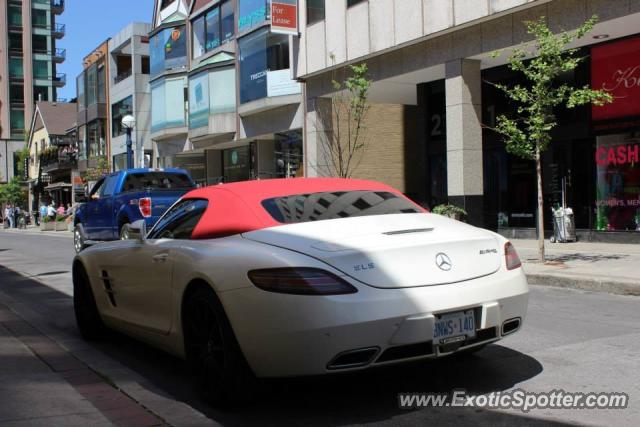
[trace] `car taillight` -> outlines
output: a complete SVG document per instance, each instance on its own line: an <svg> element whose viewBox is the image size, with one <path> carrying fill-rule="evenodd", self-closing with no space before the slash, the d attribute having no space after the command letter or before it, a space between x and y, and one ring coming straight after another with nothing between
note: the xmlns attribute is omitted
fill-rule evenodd
<svg viewBox="0 0 640 427"><path fill-rule="evenodd" d="M329 272L319 269L302 267L300 268L281 268L253 270L248 273L248 277L255 286L265 291L301 295L332 295L356 293L357 289L339 277Z"/></svg>
<svg viewBox="0 0 640 427"><path fill-rule="evenodd" d="M145 198L140 198L138 203L140 211L143 217L147 218L152 216L152 202L151 198L147 197Z"/></svg>
<svg viewBox="0 0 640 427"><path fill-rule="evenodd" d="M505 256L506 266L508 270L512 270L521 267L521 261L514 246L513 246L511 242L507 242L504 247L505 249Z"/></svg>

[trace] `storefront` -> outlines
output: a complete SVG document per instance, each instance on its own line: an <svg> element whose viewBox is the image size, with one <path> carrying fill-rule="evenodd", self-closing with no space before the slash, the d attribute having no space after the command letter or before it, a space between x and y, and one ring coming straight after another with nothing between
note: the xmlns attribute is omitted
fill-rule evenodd
<svg viewBox="0 0 640 427"><path fill-rule="evenodd" d="M585 239L636 241L640 231L640 37L636 36L583 48L581 54L588 58L577 69L563 77L563 82L578 87L589 85L595 89L607 89L614 97L614 102L604 107L587 106L571 109L562 108L554 111L559 125L552 131L552 142L542 157L544 212L547 233L551 230L551 208L564 203L573 209L577 228ZM482 70L483 173L484 177L484 225L488 228L507 231L510 235L535 236L537 207L535 163L507 153L501 137L490 130L499 114L513 114L515 107L493 83L512 84L527 84L520 75L504 66ZM423 101L426 166L425 183L426 203L431 207L447 201L447 167L444 80L418 85L418 99Z"/></svg>

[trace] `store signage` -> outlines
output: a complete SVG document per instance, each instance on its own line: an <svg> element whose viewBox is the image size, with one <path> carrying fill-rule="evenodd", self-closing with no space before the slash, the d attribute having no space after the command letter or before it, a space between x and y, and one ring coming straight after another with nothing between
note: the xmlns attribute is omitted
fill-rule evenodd
<svg viewBox="0 0 640 427"><path fill-rule="evenodd" d="M298 35L298 9L297 0L272 0L271 5L271 32L276 33L295 35Z"/></svg>
<svg viewBox="0 0 640 427"><path fill-rule="evenodd" d="M596 46L591 49L591 63L592 85L593 89L600 89L609 92L614 98L613 103L598 107L593 105L592 114L593 120L605 120L640 115L640 37L614 42Z"/></svg>
<svg viewBox="0 0 640 427"><path fill-rule="evenodd" d="M595 160L598 166L619 165L636 163L640 162L640 145L636 144L634 145L621 145L614 147L609 147L601 146L596 149Z"/></svg>
<svg viewBox="0 0 640 427"><path fill-rule="evenodd" d="M290 69L282 69L284 70L270 71L267 74L267 95L268 97L289 95L301 93L301 83L291 78L291 73Z"/></svg>

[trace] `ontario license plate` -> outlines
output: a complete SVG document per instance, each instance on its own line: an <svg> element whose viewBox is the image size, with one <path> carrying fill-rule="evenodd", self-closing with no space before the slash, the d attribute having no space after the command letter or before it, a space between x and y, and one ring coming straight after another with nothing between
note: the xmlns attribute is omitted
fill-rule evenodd
<svg viewBox="0 0 640 427"><path fill-rule="evenodd" d="M475 337L475 320L473 310L467 310L458 312L446 313L435 319L433 335L433 343L436 344L446 343L455 337L460 337L461 340L467 337Z"/></svg>

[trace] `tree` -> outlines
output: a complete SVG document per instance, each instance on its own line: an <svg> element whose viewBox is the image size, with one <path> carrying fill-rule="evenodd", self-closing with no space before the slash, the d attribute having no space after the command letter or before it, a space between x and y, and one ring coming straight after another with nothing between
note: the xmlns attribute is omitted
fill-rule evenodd
<svg viewBox="0 0 640 427"><path fill-rule="evenodd" d="M557 107L571 108L590 103L600 106L613 101L611 95L604 91L591 89L587 86L575 88L566 84L557 84L557 78L562 74L574 70L585 58L578 56L578 48L567 49L567 45L585 36L593 27L597 21L597 16L593 16L572 32L564 31L556 35L548 27L543 16L536 21L524 21L527 31L536 39L522 48L514 49L508 60L509 69L522 73L528 82L527 86L517 85L509 86L501 84L493 85L503 91L508 98L516 103L518 117L508 117L504 115L497 117L494 130L503 137L508 152L525 159L535 160L537 179L537 216L539 251L539 262L545 262L541 155L547 148L551 140L551 131L558 124L552 110ZM494 52L494 57L499 56L502 52Z"/></svg>
<svg viewBox="0 0 640 427"><path fill-rule="evenodd" d="M359 65L349 65L347 69L350 75L341 81L337 80L335 70L332 79L332 84L334 92L326 106L321 102L316 104L319 118L324 123L329 125L329 130L323 133L321 143L328 175L344 178L350 178L358 166L362 158L362 153L365 149L367 141L365 121L369 108L367 100L369 91L372 81L368 77L368 68L365 62Z"/></svg>
<svg viewBox="0 0 640 427"><path fill-rule="evenodd" d="M18 204L19 205L24 204L25 200L26 201L24 188L20 185L18 177L14 177L6 184L0 185L0 204L10 203L14 205Z"/></svg>

